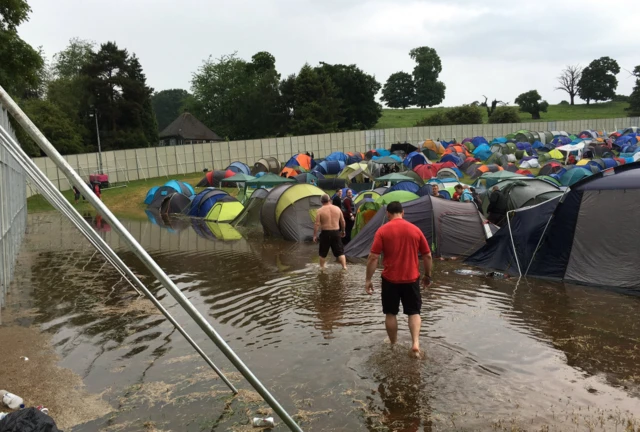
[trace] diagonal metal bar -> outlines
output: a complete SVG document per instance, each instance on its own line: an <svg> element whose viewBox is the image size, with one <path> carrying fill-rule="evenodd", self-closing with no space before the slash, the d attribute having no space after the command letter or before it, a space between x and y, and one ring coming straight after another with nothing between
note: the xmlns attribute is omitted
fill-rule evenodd
<svg viewBox="0 0 640 432"><path fill-rule="evenodd" d="M81 232L88 240L138 293L142 295L141 290L146 296L167 319L182 335L231 390L235 394L239 393L236 388L198 345L131 270L94 230L89 226L87 222L53 185L37 168L33 162L21 151L19 146L1 126L0 128L0 141L22 167L32 180L38 189L54 207L67 217Z"/></svg>
<svg viewBox="0 0 640 432"><path fill-rule="evenodd" d="M104 204L97 197L31 121L0 85L0 100L14 118L37 144L67 177L71 182L103 216L112 227L115 232L119 234L132 251L145 265L205 333L209 337L245 378L272 408L289 428L294 431L303 431L300 427L244 363L204 317L143 248Z"/></svg>

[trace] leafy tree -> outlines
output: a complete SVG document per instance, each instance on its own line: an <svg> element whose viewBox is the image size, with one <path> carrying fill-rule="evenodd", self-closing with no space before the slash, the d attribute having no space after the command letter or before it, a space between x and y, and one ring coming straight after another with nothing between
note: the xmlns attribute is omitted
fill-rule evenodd
<svg viewBox="0 0 640 432"><path fill-rule="evenodd" d="M517 108L506 106L501 106L495 108L489 117L488 121L492 124L507 123L520 123L521 120Z"/></svg>
<svg viewBox="0 0 640 432"><path fill-rule="evenodd" d="M410 56L418 64L414 67L413 74L416 92L416 104L422 108L438 105L444 100L446 87L444 83L438 80L439 75L442 70L442 66L440 58L434 48L426 47L413 48L410 52Z"/></svg>
<svg viewBox="0 0 640 432"><path fill-rule="evenodd" d="M38 99L31 99L22 102L22 108L27 115L61 154L76 154L85 151L81 135L77 132L76 127L72 121L54 104L50 102ZM33 157L40 156L41 154L40 150L28 135L19 128L19 139L25 148L30 149L29 155Z"/></svg>
<svg viewBox="0 0 640 432"><path fill-rule="evenodd" d="M340 114L341 120L338 125L339 130L370 129L377 123L382 114L382 108L376 100L376 96L381 87L375 77L367 74L355 65L345 65L339 64L333 65L322 62L316 69L319 74L325 74L333 83L337 89L341 104Z"/></svg>
<svg viewBox="0 0 640 432"><path fill-rule="evenodd" d="M382 95L381 99L389 108L402 108L404 109L415 104L415 85L412 77L409 73L403 72L396 72L389 77L382 91Z"/></svg>
<svg viewBox="0 0 640 432"><path fill-rule="evenodd" d="M78 38L72 38L66 48L53 56L53 60L52 71L55 78L60 79L73 79L80 76L85 65L90 62L94 53L95 43L90 41L85 40Z"/></svg>
<svg viewBox="0 0 640 432"><path fill-rule="evenodd" d="M498 104L505 105L504 102L494 99L491 104L492 105L488 105L488 99L487 97L483 95L483 96L486 100L482 103L475 102L471 105L477 105L483 107L485 107L487 112L488 117L492 117L491 116L496 109L498 105Z"/></svg>
<svg viewBox="0 0 640 432"><path fill-rule="evenodd" d="M542 98L536 90L531 90L531 91L521 94L515 99L515 103L519 106L521 112L525 112L531 114L533 119L540 119L540 112L546 112L549 104L543 100L541 101Z"/></svg>
<svg viewBox="0 0 640 432"><path fill-rule="evenodd" d="M636 82L632 92L629 98L630 107L628 108L629 116L640 116L640 64L634 68L632 73L636 78Z"/></svg>
<svg viewBox="0 0 640 432"><path fill-rule="evenodd" d="M578 95L589 104L591 100L598 102L612 99L615 95L615 91L617 87L618 83L616 75L621 71L617 61L608 57L603 57L592 61L583 71L580 79L577 84L578 90Z"/></svg>
<svg viewBox="0 0 640 432"><path fill-rule="evenodd" d="M186 90L180 89L171 89L154 93L151 99L151 101L158 125L159 132L163 130L181 114L184 110L188 99L190 95Z"/></svg>
<svg viewBox="0 0 640 432"><path fill-rule="evenodd" d="M280 82L279 87L282 99L282 103L285 108L287 118L291 119L294 113L295 109L295 82L297 77L296 74L291 74Z"/></svg>
<svg viewBox="0 0 640 432"><path fill-rule="evenodd" d="M564 91L568 93L570 98L570 105L574 106L574 101L575 97L578 93L578 84L581 78L582 72L583 70L581 66L577 65L569 65L563 70L561 74L558 78L559 86L555 89Z"/></svg>
<svg viewBox="0 0 640 432"><path fill-rule="evenodd" d="M417 122L416 126L456 125L475 124L483 124L482 110L476 105L462 105L464 106L455 107L440 111Z"/></svg>
<svg viewBox="0 0 640 432"><path fill-rule="evenodd" d="M305 63L296 78L294 92L294 113L291 128L292 132L297 135L304 135L334 132L338 131L338 126L341 120L340 113L340 101L338 97L338 90L328 75L319 73L309 65Z"/></svg>
<svg viewBox="0 0 640 432"><path fill-rule="evenodd" d="M285 127L287 119L287 112L279 91L280 77L275 68L275 60L272 55L266 52L261 52L254 55L251 62L238 58L236 54L226 55L216 60L208 59L193 76L192 83L193 100L189 105L190 110L202 121L220 135L232 139L251 139L278 135Z"/></svg>
<svg viewBox="0 0 640 432"><path fill-rule="evenodd" d="M101 45L100 50L92 55L90 60L82 69L86 91L83 106L84 119L87 130L93 131L94 118L90 116L97 112L103 149L117 149L149 146L157 144L157 126L150 98L153 90L146 85L146 79L136 55L130 55L125 49L119 49L115 43L109 42ZM97 142L96 136L92 136L92 142Z"/></svg>
<svg viewBox="0 0 640 432"><path fill-rule="evenodd" d="M0 85L14 97L23 98L40 97L43 87L45 61L41 53L33 48L18 36L17 27L22 23L28 20L28 16L31 10L26 1L22 0L0 0Z"/></svg>

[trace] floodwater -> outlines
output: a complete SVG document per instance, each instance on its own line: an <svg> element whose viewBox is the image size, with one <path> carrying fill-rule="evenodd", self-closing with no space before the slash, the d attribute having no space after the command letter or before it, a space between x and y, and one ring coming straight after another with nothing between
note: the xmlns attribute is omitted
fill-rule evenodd
<svg viewBox="0 0 640 432"><path fill-rule="evenodd" d="M640 430L640 325L638 321L640 297L627 293L595 288L536 281L498 280L456 275L452 271L465 266L458 261L436 262L433 287L423 291L424 306L421 345L427 356L419 361L407 355L410 340L405 317L401 317L399 343L395 348L386 342L378 290L374 296L364 294L364 264L352 264L346 273L335 264L320 273L314 245L265 240L254 232L241 239L222 241L195 231L189 224L167 230L145 221L125 221L128 228L287 410L299 420L304 430L329 431L536 430ZM76 426L73 431L175 430L179 431L252 430L249 420L270 410L159 284L104 225L101 233L207 352L243 392L235 398L174 328L144 299L140 299L69 224L55 214L30 216L25 251L31 258L19 262L18 286L28 291L22 307L36 311L27 319L52 335L54 347L61 357L60 365L80 374L88 392L98 394L113 407L113 413ZM287 430L280 420L275 430Z"/></svg>

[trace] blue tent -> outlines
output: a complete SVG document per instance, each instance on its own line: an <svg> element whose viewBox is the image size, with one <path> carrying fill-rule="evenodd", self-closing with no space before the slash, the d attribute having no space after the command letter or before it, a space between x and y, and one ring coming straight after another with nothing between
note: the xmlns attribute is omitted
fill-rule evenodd
<svg viewBox="0 0 640 432"><path fill-rule="evenodd" d="M325 159L325 161L336 161L347 162L348 160L348 155L342 152L331 152Z"/></svg>
<svg viewBox="0 0 640 432"><path fill-rule="evenodd" d="M390 157L398 162L402 163L403 161L398 155L394 154L389 154L388 157ZM371 159L374 161L386 156L379 155L381 156L375 156Z"/></svg>
<svg viewBox="0 0 640 432"><path fill-rule="evenodd" d="M484 137L480 136L476 136L470 141L473 143L474 147L477 147L482 144L488 144L488 142ZM506 143L506 140L505 141Z"/></svg>
<svg viewBox="0 0 640 432"><path fill-rule="evenodd" d="M510 274L561 280L574 283L640 290L640 280L637 273L637 246L640 242L640 229L630 222L629 216L637 212L637 204L640 193L640 162L618 166L605 172L594 174L573 185L561 199L550 200L540 205L520 209L511 217L509 230L500 229L486 244L466 260L467 264L504 271Z"/></svg>
<svg viewBox="0 0 640 432"><path fill-rule="evenodd" d="M476 147L476 148L473 152L474 157L481 160L487 160L492 154L490 146L487 144L481 144L480 146Z"/></svg>
<svg viewBox="0 0 640 432"><path fill-rule="evenodd" d="M326 161L321 162L316 166L315 171L317 171L324 175L336 175L340 173L345 167L345 163L341 161L330 161L324 160Z"/></svg>
<svg viewBox="0 0 640 432"><path fill-rule="evenodd" d="M455 166L460 166L464 163L465 159L465 158L462 157L452 153L444 155L441 159L440 163L448 162L452 162L457 165Z"/></svg>
<svg viewBox="0 0 640 432"><path fill-rule="evenodd" d="M503 144L508 142L507 138L503 137L497 137L493 139L490 144ZM476 148L478 147L477 145Z"/></svg>
<svg viewBox="0 0 640 432"><path fill-rule="evenodd" d="M419 165L428 164L428 161L426 157L422 152L415 151L408 154L403 163L407 168L412 169Z"/></svg>
<svg viewBox="0 0 640 432"><path fill-rule="evenodd" d="M382 148L377 148L379 149L375 149L375 150L378 154L379 157L389 156L391 154L389 150Z"/></svg>
<svg viewBox="0 0 640 432"><path fill-rule="evenodd" d="M635 144L638 142L636 135L628 134L630 135L625 135L621 136L615 140L615 145L622 148L624 145Z"/></svg>
<svg viewBox="0 0 640 432"><path fill-rule="evenodd" d="M251 175L251 171L249 167L245 164L241 162L237 161L232 163L226 168L226 170L230 170L236 173L242 173L247 175Z"/></svg>
<svg viewBox="0 0 640 432"><path fill-rule="evenodd" d="M517 150L522 150L526 152L530 155L532 154L532 144L528 142L520 142L516 143Z"/></svg>
<svg viewBox="0 0 640 432"><path fill-rule="evenodd" d="M352 155L348 155L348 158L346 162L346 165L351 165L351 164L360 162L364 159L362 159L362 155L359 153Z"/></svg>
<svg viewBox="0 0 640 432"><path fill-rule="evenodd" d="M572 141L571 138L565 136L559 135L554 138L551 142L554 146L555 147L564 145L571 144Z"/></svg>
<svg viewBox="0 0 640 432"><path fill-rule="evenodd" d="M195 195L195 190L191 185L181 181L175 180L171 180L166 183L162 186L173 188L176 192L181 193L186 196L190 198Z"/></svg>
<svg viewBox="0 0 640 432"><path fill-rule="evenodd" d="M562 186L571 186L581 180L592 175L592 173L589 169L585 169L581 166L577 166L572 169L566 171L559 176L559 180Z"/></svg>
<svg viewBox="0 0 640 432"><path fill-rule="evenodd" d="M159 188L159 186L154 186L148 191L144 201L144 203L148 205L151 204L151 203L156 192Z"/></svg>
<svg viewBox="0 0 640 432"><path fill-rule="evenodd" d="M392 186L387 189L384 193L385 194L395 191L401 190L402 191L408 191L413 193L417 193L419 191L420 187L418 184L411 181L401 181Z"/></svg>
<svg viewBox="0 0 640 432"><path fill-rule="evenodd" d="M455 143L455 140L453 140L449 142L442 140L440 142L441 144L445 149L450 145Z"/></svg>
<svg viewBox="0 0 640 432"><path fill-rule="evenodd" d="M195 196L192 201L191 207L188 214L189 216L198 217L205 217L214 205L221 199L229 195L223 190L212 188L206 188Z"/></svg>

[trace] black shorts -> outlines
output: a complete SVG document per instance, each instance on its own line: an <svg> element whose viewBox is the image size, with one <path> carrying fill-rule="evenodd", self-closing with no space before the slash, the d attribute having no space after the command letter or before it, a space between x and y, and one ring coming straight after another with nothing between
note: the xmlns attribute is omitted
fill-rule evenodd
<svg viewBox="0 0 640 432"><path fill-rule="evenodd" d="M381 292L383 311L384 314L398 315L400 302L402 302L404 314L411 315L420 314L422 302L420 288L420 279L410 283L393 283L388 281L383 278L382 281Z"/></svg>
<svg viewBox="0 0 640 432"><path fill-rule="evenodd" d="M343 245L341 236L341 232L338 230L322 230L319 236L319 257L326 258L330 249L336 258L340 256L344 255Z"/></svg>

